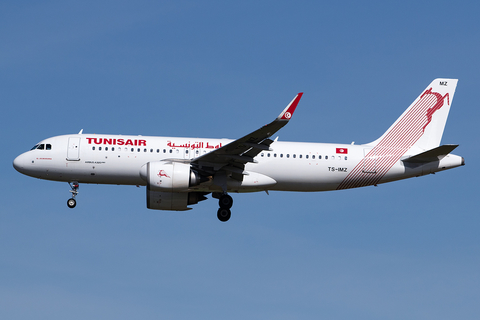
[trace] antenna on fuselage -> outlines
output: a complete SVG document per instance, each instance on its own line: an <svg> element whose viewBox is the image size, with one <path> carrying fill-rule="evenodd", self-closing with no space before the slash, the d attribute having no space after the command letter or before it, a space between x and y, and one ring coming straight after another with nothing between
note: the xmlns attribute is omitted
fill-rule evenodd
<svg viewBox="0 0 480 320"><path fill-rule="evenodd" d="M78 134L82 134L83 133L83 129L82 128Z"/></svg>

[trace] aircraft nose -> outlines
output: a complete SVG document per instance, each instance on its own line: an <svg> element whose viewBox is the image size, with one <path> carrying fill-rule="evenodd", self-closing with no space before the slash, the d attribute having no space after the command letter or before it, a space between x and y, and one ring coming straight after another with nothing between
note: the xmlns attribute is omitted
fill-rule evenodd
<svg viewBox="0 0 480 320"><path fill-rule="evenodd" d="M15 158L13 162L13 166L18 172L23 173L26 164L25 162L26 160L24 154L21 154Z"/></svg>

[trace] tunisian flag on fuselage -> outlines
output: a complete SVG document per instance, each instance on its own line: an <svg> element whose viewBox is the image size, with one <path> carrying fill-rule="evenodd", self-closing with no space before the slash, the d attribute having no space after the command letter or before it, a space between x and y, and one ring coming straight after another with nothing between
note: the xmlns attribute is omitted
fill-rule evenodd
<svg viewBox="0 0 480 320"><path fill-rule="evenodd" d="M339 154L348 154L348 149L346 148L336 148L336 153Z"/></svg>

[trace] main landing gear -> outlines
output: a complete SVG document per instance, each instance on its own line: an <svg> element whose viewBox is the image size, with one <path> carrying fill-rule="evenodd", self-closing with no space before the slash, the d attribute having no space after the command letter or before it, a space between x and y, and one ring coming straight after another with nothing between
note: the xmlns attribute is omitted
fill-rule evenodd
<svg viewBox="0 0 480 320"><path fill-rule="evenodd" d="M227 193L223 193L219 198L219 205L220 207L217 212L217 216L220 221L225 222L229 220L231 216L231 211L230 209L233 205L233 198L229 195Z"/></svg>
<svg viewBox="0 0 480 320"><path fill-rule="evenodd" d="M79 183L75 181L71 183L69 183L69 184L71 188L70 192L72 193L72 198L71 198L67 201L67 205L69 208L73 208L76 206L76 202L75 198L78 193L79 185Z"/></svg>

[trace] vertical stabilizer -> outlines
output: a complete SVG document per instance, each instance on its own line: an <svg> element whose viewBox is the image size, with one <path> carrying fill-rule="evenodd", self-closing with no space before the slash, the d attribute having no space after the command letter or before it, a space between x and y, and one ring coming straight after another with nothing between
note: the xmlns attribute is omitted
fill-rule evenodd
<svg viewBox="0 0 480 320"><path fill-rule="evenodd" d="M381 137L369 145L380 145L384 148L394 148L409 149L412 145L424 150L428 150L439 146L443 133L450 108L458 81L457 79L435 79L419 96L409 107Z"/></svg>
<svg viewBox="0 0 480 320"><path fill-rule="evenodd" d="M372 143L365 145L365 155L363 160L350 172L337 189L344 189L377 184L394 165L411 150L415 154L420 154L422 159L432 154L425 151L439 147L458 79L435 79L381 137ZM434 153L437 157L438 149Z"/></svg>

